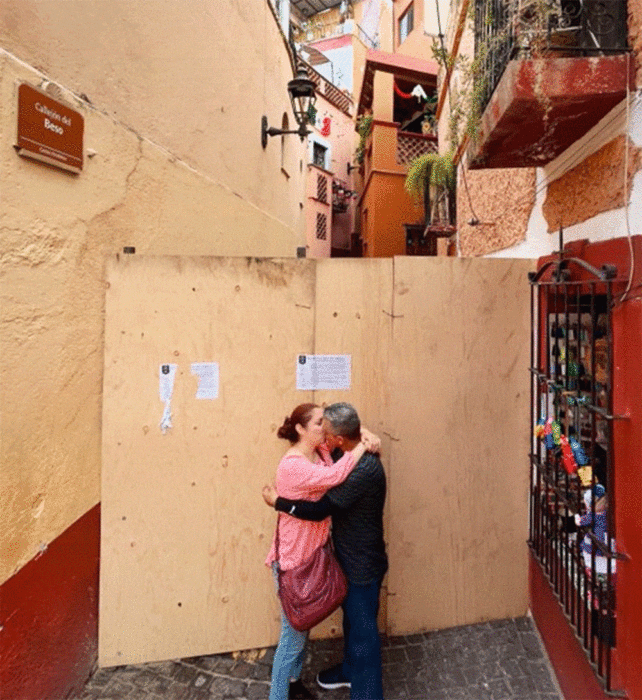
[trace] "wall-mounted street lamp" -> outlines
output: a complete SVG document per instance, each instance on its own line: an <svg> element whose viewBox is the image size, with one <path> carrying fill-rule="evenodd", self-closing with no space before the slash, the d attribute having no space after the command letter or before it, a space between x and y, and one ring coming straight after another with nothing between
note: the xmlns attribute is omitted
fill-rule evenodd
<svg viewBox="0 0 642 700"><path fill-rule="evenodd" d="M298 130L284 130L268 126L267 116L263 116L261 122L261 141L263 149L267 146L268 136L288 134L298 134L302 142L310 132L306 128L308 121L310 108L316 100L315 83L307 77L307 71L303 64L298 65L296 78L289 81L287 87L292 107L296 121L299 126Z"/></svg>

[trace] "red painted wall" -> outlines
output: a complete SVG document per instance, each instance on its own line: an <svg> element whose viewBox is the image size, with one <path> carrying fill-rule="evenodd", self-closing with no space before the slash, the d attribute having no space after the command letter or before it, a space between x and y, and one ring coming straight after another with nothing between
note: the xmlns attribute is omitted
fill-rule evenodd
<svg viewBox="0 0 642 700"><path fill-rule="evenodd" d="M98 504L59 536L44 552L33 559L0 587L0 700L61 700L82 689L94 666L97 656L98 579L99 566L100 507Z"/></svg>
<svg viewBox="0 0 642 700"><path fill-rule="evenodd" d="M629 700L642 700L642 441L642 372L641 359L642 337L642 300L640 296L640 270L632 284L632 298L615 306L613 312L615 377L613 391L614 414L628 417L623 420L616 420L613 427L614 445L615 481L614 487L617 548L629 558L617 562L617 643L622 676ZM641 259L642 251L637 245L636 262Z"/></svg>
<svg viewBox="0 0 642 700"><path fill-rule="evenodd" d="M551 588L536 559L531 555L529 559L529 590L530 606L534 620L541 636L565 700L609 700L599 684L582 649L575 638L558 602L552 592Z"/></svg>

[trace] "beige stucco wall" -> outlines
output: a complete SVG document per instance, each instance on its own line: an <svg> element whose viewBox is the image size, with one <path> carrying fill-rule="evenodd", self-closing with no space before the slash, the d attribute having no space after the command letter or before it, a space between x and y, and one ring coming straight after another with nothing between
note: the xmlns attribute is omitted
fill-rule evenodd
<svg viewBox="0 0 642 700"><path fill-rule="evenodd" d="M268 0L237 3L233 0L124 0L70 2L66 0L3 0L0 15L0 46L28 64L43 70L51 79L78 94L85 94L96 107L163 147L200 172L224 183L243 197L281 221L293 221L298 214L299 199L285 196L287 183L278 183L271 175L271 164L255 146L260 140L260 117L267 114L271 125L278 126L287 103L286 82L293 77L290 60ZM276 150L273 142L267 149Z"/></svg>
<svg viewBox="0 0 642 700"><path fill-rule="evenodd" d="M0 41L11 53L0 50L0 180L2 184L0 276L0 401L3 417L0 426L0 529L1 537L0 582L4 581L99 501L105 260L127 246L136 246L136 254L294 256L303 239L303 172L300 166L305 147L294 136L287 150L288 176L282 174L279 139L271 139L264 151L260 143L260 117L264 112L276 126L289 108L285 86L292 72L285 45L267 3L253 3L251 11L231 2L115 1L110 3L7 0L0 15ZM14 149L17 118L17 89L22 81L41 87L47 78L61 86L62 99L85 116L85 168L77 176L19 157ZM92 106L75 96L82 92L92 100ZM232 55L231 41L240 42Z"/></svg>

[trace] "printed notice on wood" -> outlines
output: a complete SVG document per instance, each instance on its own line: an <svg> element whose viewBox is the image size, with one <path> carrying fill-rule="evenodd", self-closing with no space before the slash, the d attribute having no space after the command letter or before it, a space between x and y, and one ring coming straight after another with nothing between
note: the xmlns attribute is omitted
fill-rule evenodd
<svg viewBox="0 0 642 700"><path fill-rule="evenodd" d="M350 388L351 380L351 355L299 355L297 363L297 390L327 390L331 389L346 390Z"/></svg>
<svg viewBox="0 0 642 700"><path fill-rule="evenodd" d="M19 86L18 95L18 110L17 149L19 155L44 162L59 168L76 173L81 172L83 165L83 145L84 119L81 114L28 84L24 83Z"/></svg>

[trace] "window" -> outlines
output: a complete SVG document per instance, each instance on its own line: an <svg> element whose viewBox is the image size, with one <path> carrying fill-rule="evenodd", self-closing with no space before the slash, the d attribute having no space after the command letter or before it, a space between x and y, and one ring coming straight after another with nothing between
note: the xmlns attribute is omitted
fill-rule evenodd
<svg viewBox="0 0 642 700"><path fill-rule="evenodd" d="M582 274L560 264L548 277L531 274L532 294L532 419L534 430L531 439L530 531L529 544L577 638L583 647L597 675L611 691L611 652L616 640L616 574L618 554L616 546L613 455L612 364L612 289L607 277Z"/></svg>
<svg viewBox="0 0 642 700"><path fill-rule="evenodd" d="M328 199L327 194L327 178L323 175L319 174L317 177L317 199L323 203L327 203Z"/></svg>
<svg viewBox="0 0 642 700"><path fill-rule="evenodd" d="M323 146L315 141L313 144L313 164L321 168L326 169L326 158L327 148Z"/></svg>
<svg viewBox="0 0 642 700"><path fill-rule="evenodd" d="M317 213L316 230L316 238L319 240L327 240L327 216L321 213Z"/></svg>
<svg viewBox="0 0 642 700"><path fill-rule="evenodd" d="M413 4L411 4L400 18L398 22L399 30L399 44L402 44L414 27L414 11Z"/></svg>

